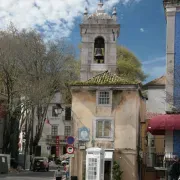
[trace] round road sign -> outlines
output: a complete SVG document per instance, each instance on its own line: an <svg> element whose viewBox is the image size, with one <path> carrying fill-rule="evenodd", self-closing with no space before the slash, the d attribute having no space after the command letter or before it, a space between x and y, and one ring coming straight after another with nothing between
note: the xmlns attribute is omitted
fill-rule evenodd
<svg viewBox="0 0 180 180"><path fill-rule="evenodd" d="M66 140L68 145L69 143L70 145L74 143L75 140L74 137L70 136L68 136Z"/></svg>
<svg viewBox="0 0 180 180"><path fill-rule="evenodd" d="M73 154L74 152L74 147L70 145L68 145L66 149L66 152L69 154Z"/></svg>

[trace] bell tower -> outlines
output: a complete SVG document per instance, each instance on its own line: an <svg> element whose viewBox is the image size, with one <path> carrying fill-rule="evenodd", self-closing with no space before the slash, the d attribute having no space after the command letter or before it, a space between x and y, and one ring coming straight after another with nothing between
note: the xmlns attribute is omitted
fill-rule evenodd
<svg viewBox="0 0 180 180"><path fill-rule="evenodd" d="M103 7L103 3L104 2L100 1L97 8L96 12L92 14L88 14L88 9L86 8L85 10L82 24L80 26L81 35L82 39L81 54L81 81L85 81L98 74L107 70L115 73L116 69L116 50L117 40L119 36L120 29L120 25L118 24L117 23L117 17L116 8L113 9L112 15L107 14L104 9Z"/></svg>

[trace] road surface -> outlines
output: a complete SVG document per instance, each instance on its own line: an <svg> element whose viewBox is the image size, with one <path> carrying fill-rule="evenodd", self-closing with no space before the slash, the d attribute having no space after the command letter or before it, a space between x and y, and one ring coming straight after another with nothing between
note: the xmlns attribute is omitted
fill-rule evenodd
<svg viewBox="0 0 180 180"><path fill-rule="evenodd" d="M0 175L0 180L54 180L53 175L54 175L54 171L44 172L37 172L25 171L27 172L22 172L18 174L13 173L13 174L4 175Z"/></svg>

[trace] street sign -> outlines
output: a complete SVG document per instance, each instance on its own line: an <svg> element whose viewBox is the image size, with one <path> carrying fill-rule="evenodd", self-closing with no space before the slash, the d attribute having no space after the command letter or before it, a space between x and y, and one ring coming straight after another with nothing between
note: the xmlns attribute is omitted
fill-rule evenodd
<svg viewBox="0 0 180 180"><path fill-rule="evenodd" d="M56 136L56 155L58 158L59 154L59 136Z"/></svg>
<svg viewBox="0 0 180 180"><path fill-rule="evenodd" d="M72 145L73 144L75 140L74 137L70 136L68 136L66 140L68 142L66 143Z"/></svg>
<svg viewBox="0 0 180 180"><path fill-rule="evenodd" d="M74 147L70 145L68 145L66 149L66 152L69 154L73 154L74 152Z"/></svg>

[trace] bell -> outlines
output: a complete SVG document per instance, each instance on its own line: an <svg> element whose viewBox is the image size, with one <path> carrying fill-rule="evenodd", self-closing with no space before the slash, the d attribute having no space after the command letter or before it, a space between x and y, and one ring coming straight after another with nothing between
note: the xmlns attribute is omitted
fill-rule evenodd
<svg viewBox="0 0 180 180"><path fill-rule="evenodd" d="M98 59L103 59L102 49L100 48L96 48L95 58Z"/></svg>

